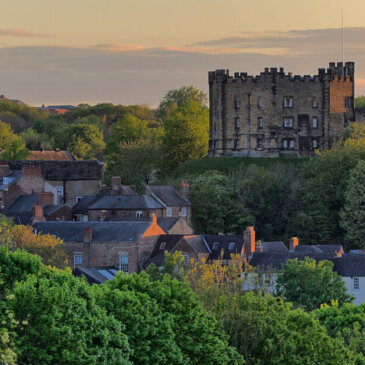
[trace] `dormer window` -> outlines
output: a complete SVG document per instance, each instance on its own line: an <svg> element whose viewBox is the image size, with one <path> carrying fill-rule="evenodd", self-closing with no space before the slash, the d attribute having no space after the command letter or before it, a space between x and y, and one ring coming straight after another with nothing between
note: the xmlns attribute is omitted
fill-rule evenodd
<svg viewBox="0 0 365 365"><path fill-rule="evenodd" d="M230 242L229 245L228 250L231 251L234 249L235 245L235 243L234 242Z"/></svg>
<svg viewBox="0 0 365 365"><path fill-rule="evenodd" d="M9 179L7 177L3 177L3 183L4 185L8 185L9 183Z"/></svg>
<svg viewBox="0 0 365 365"><path fill-rule="evenodd" d="M160 250L164 251L166 248L166 242L162 242L160 246Z"/></svg>
<svg viewBox="0 0 365 365"><path fill-rule="evenodd" d="M217 250L219 247L219 242L214 242L213 245L213 250Z"/></svg>

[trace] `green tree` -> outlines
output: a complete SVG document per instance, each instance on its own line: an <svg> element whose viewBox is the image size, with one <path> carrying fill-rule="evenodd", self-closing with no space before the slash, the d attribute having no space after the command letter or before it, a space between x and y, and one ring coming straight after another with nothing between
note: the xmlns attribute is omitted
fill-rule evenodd
<svg viewBox="0 0 365 365"><path fill-rule="evenodd" d="M217 234L221 232L228 233L241 233L243 225L250 222L241 217L240 208L236 201L234 190L227 177L220 173L215 171L207 171L207 172L191 181L190 192L190 197L192 208L192 218L194 230L199 233L204 233Z"/></svg>
<svg viewBox="0 0 365 365"><path fill-rule="evenodd" d="M164 123L164 134L162 147L164 155L164 170L168 171L179 166L183 163L189 160L201 158L206 156L208 150L209 128L209 114L207 108L203 107L196 102L190 102L179 106L169 114Z"/></svg>
<svg viewBox="0 0 365 365"><path fill-rule="evenodd" d="M308 311L311 311L326 303L331 303L331 301L337 301L341 305L352 300L354 298L347 294L344 282L342 278L337 273L333 271L333 263L329 261L325 260L316 263L315 259L306 257L304 260L300 261L296 259L287 261L278 273L276 283L276 288L277 294L282 296L286 302L292 302L295 307L302 307Z"/></svg>
<svg viewBox="0 0 365 365"><path fill-rule="evenodd" d="M185 86L178 89L173 89L168 91L161 101L158 108L156 112L157 117L162 120L165 121L170 114L177 108L191 103L197 103L200 107L205 108L207 102L207 98L206 94L202 91L191 86Z"/></svg>
<svg viewBox="0 0 365 365"><path fill-rule="evenodd" d="M340 214L342 227L345 231L345 237L348 248L365 248L365 183L364 185L365 177L365 161L363 160L358 162L357 166L352 170L350 172L345 194L345 204Z"/></svg>
<svg viewBox="0 0 365 365"><path fill-rule="evenodd" d="M321 308L313 312L314 315L326 329L328 334L333 338L337 338L342 339L346 346L357 355L357 360L356 364L365 364L365 303L358 306L351 303L347 303L340 307L339 308L338 303L332 303L332 306L326 305L322 306Z"/></svg>
<svg viewBox="0 0 365 365"><path fill-rule="evenodd" d="M1 159L13 160L22 159L26 158L29 155L29 151L26 149L24 141L20 137L13 133L9 125L5 123L0 121L0 149L4 151L1 154Z"/></svg>
<svg viewBox="0 0 365 365"><path fill-rule="evenodd" d="M158 305L160 313L164 316L166 322L163 328L170 326L173 334L171 341L165 343L165 336L160 329L156 329L158 336L155 340L150 339L147 345L152 341L156 348L143 350L153 353L159 363L169 364L169 357L174 357L175 363L190 364L243 364L242 359L233 348L227 345L226 336L213 317L209 316L203 309L201 305L188 285L171 278L167 275L160 281L150 281L146 273L128 276L120 274L113 280L106 283L113 292L119 290L125 293L132 291L139 296L142 295ZM137 346L138 351L143 351L137 341L147 335L149 329L142 330L140 322L144 318L136 319L135 327L140 329L132 334L139 337L131 339L132 347ZM172 341L176 344L180 352L163 356L162 352L168 347L174 348ZM153 307L148 306L145 316L150 317L149 312ZM137 363L147 363L145 358ZM148 322L153 324L152 318L147 318ZM117 309L116 316L123 311ZM156 317L155 321L160 322L160 317Z"/></svg>

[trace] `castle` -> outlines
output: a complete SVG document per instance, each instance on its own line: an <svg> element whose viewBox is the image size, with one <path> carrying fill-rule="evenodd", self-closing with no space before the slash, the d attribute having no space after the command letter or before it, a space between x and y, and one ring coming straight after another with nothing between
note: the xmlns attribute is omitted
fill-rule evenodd
<svg viewBox="0 0 365 365"><path fill-rule="evenodd" d="M343 129L350 122L355 120L354 101L354 62L338 63L331 62L328 69L320 68L317 75L311 76L307 75L303 76L289 74L285 74L283 68L270 68L256 76L235 72L233 77L229 75L229 70L218 70L209 72L210 131L209 150L209 156L248 156L287 157L311 157L316 149L326 149L331 147L336 139L342 136Z"/></svg>

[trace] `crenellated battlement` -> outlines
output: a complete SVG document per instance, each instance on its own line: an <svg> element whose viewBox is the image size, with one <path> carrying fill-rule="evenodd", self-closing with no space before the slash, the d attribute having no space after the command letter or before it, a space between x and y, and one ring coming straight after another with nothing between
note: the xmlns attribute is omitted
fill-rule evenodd
<svg viewBox="0 0 365 365"><path fill-rule="evenodd" d="M286 74L283 67L277 68L275 67L267 68L258 75L250 75L246 72L234 72L234 76L230 76L229 70L219 69L215 71L211 71L208 73L209 77L209 82L250 82L257 83L262 80L275 79L286 79L293 82L320 82L321 80L326 78L330 81L337 81L352 82L354 75L354 62L346 62L344 68L342 62L334 63L336 62L330 62L328 68L318 68L318 75L294 75L290 72Z"/></svg>

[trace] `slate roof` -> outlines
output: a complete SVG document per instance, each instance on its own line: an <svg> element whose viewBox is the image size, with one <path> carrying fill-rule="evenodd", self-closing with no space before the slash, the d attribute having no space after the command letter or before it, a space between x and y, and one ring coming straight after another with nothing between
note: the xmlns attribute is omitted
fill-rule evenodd
<svg viewBox="0 0 365 365"><path fill-rule="evenodd" d="M48 205L43 208L43 213L45 217L57 211L63 207L68 205L63 204L59 204L57 205Z"/></svg>
<svg viewBox="0 0 365 365"><path fill-rule="evenodd" d="M77 203L72 207L72 213L75 214L86 214L89 206L101 198L101 196L92 195L88 195L86 196L85 196Z"/></svg>
<svg viewBox="0 0 365 365"><path fill-rule="evenodd" d="M119 195L117 196L105 196L101 198L94 203L90 205L88 209L93 210L109 210L140 209L163 209L163 205L151 196L147 195Z"/></svg>
<svg viewBox="0 0 365 365"><path fill-rule="evenodd" d="M255 252L249 261L249 264L254 267L258 267L271 268L277 270L281 269L282 265L289 259L289 253L281 252Z"/></svg>
<svg viewBox="0 0 365 365"><path fill-rule="evenodd" d="M38 202L39 196L35 194L31 195L21 195L19 196L9 205L5 211L5 215L17 214L25 212L29 212L33 206Z"/></svg>
<svg viewBox="0 0 365 365"><path fill-rule="evenodd" d="M263 252L288 252L288 249L284 242L280 241L274 241L272 242L262 242Z"/></svg>
<svg viewBox="0 0 365 365"><path fill-rule="evenodd" d="M175 187L171 186L159 186L155 185L157 186L149 186L148 188L151 192L154 195L167 206L190 206L190 202L179 195L177 190Z"/></svg>
<svg viewBox="0 0 365 365"><path fill-rule="evenodd" d="M223 260L227 260L231 259L231 254L240 254L242 250L243 242L243 236L223 235L203 235L204 238L211 252L209 259L216 260L220 258L223 249ZM229 245L232 241L235 243L233 250L229 250ZM215 242L219 242L217 248L213 247Z"/></svg>
<svg viewBox="0 0 365 365"><path fill-rule="evenodd" d="M166 251L171 252L175 246L181 239L185 235L172 235L168 234L166 235L161 235L156 243L153 251L151 255L149 260L147 261L145 266L147 266L152 263L153 263L158 266L162 265L165 257L164 252ZM165 248L162 248L162 244L164 244Z"/></svg>
<svg viewBox="0 0 365 365"><path fill-rule="evenodd" d="M9 160L8 162L10 170L21 170L24 166L31 165L40 165L41 167L43 177L47 180L53 181L64 180L101 180L103 176L103 164L97 161L59 161L21 161Z"/></svg>
<svg viewBox="0 0 365 365"><path fill-rule="evenodd" d="M201 253L210 253L211 251L205 240L204 240L202 235L187 235L183 237L185 238L185 239L188 243L196 252Z"/></svg>
<svg viewBox="0 0 365 365"><path fill-rule="evenodd" d="M132 221L124 222L114 222L92 221L88 222L70 221L59 221L57 222L49 222L35 223L34 228L38 233L41 232L44 234L51 234L60 238L65 242L83 242L85 228L92 228L92 243L108 243L131 242L138 242L146 231L151 226L151 222Z"/></svg>
<svg viewBox="0 0 365 365"><path fill-rule="evenodd" d="M331 260L334 264L334 270L340 275L344 277L365 277L365 255L357 254L353 254L345 254L341 257L332 258Z"/></svg>
<svg viewBox="0 0 365 365"><path fill-rule="evenodd" d="M75 160L75 159L70 152L66 151L47 151L43 150L45 151L31 151L31 153L27 158L27 160L38 161L38 160L51 161L66 161Z"/></svg>
<svg viewBox="0 0 365 365"><path fill-rule="evenodd" d="M104 283L108 280L110 280L114 279L117 274L119 270L114 266L105 266L101 267L76 267L73 271L73 275L76 276L84 276L89 283L90 284L100 284Z"/></svg>

